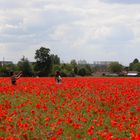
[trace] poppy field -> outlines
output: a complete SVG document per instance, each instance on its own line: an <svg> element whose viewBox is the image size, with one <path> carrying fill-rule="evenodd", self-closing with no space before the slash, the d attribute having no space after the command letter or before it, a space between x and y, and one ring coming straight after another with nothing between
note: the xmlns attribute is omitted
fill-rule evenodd
<svg viewBox="0 0 140 140"><path fill-rule="evenodd" d="M91 78L85 77L83 78L63 78L62 84L56 84L54 78L20 78L17 82L16 86L11 85L9 78L0 78L0 140L140 140L140 78Z"/></svg>

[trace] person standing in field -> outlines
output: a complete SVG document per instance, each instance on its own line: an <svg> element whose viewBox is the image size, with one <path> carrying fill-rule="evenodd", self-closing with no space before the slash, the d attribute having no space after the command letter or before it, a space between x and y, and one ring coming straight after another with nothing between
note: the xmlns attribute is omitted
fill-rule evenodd
<svg viewBox="0 0 140 140"><path fill-rule="evenodd" d="M62 82L62 80L61 75L59 71L56 71L55 76L55 80L57 84L58 82L58 84Z"/></svg>
<svg viewBox="0 0 140 140"><path fill-rule="evenodd" d="M12 85L16 85L17 78L18 79L21 77L22 73L23 72L19 72L17 75L15 72L11 72L11 81Z"/></svg>

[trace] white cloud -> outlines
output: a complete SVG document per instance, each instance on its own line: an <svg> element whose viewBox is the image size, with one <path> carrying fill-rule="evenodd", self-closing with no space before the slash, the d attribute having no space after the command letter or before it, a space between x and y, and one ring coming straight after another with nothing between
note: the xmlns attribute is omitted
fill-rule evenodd
<svg viewBox="0 0 140 140"><path fill-rule="evenodd" d="M136 4L140 3L140 1L138 0L102 0L100 1L111 3L118 3L122 4L120 3L129 4L135 4L136 2Z"/></svg>
<svg viewBox="0 0 140 140"><path fill-rule="evenodd" d="M51 49L54 53L58 54L61 58L65 60L69 60L73 58L81 59L83 58L89 61L100 59L111 60L112 59L120 60L126 64L129 59L131 52L131 57L139 57L136 53L140 51L139 42L140 44L140 28L139 30L140 22L140 6L136 0L131 5L128 0L124 2L112 0L116 4L112 4L111 1L95 0L75 0L31 0L26 0L22 1L16 0L0 0L0 52L4 55L15 61L20 57L15 57L14 50L18 50L18 56L26 55L33 61L34 53L35 49L39 48L40 46L45 45ZM132 48L136 48L132 52ZM1 48L6 48L6 52L4 49ZM123 51L125 55L122 55Z"/></svg>

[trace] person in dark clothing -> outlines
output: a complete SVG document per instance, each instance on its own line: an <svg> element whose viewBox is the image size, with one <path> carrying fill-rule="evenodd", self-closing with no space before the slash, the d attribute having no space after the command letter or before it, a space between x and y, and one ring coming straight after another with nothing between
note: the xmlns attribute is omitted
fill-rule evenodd
<svg viewBox="0 0 140 140"><path fill-rule="evenodd" d="M11 72L11 81L12 85L16 85L17 78L18 79L21 77L22 73L23 72L19 72L17 75L15 72Z"/></svg>
<svg viewBox="0 0 140 140"><path fill-rule="evenodd" d="M61 83L62 81L61 75L59 71L56 71L55 75L55 79L56 83Z"/></svg>

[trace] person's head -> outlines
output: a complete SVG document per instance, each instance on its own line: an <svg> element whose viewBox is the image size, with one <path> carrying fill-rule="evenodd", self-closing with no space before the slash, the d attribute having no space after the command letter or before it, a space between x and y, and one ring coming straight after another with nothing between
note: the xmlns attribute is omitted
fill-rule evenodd
<svg viewBox="0 0 140 140"><path fill-rule="evenodd" d="M56 74L59 75L60 75L60 73L57 69Z"/></svg>

